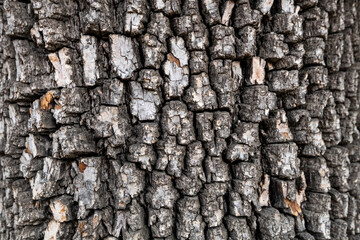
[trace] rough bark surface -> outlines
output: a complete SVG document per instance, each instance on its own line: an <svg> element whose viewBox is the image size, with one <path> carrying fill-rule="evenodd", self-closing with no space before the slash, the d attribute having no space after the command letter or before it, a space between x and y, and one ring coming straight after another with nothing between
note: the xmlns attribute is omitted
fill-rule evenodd
<svg viewBox="0 0 360 240"><path fill-rule="evenodd" d="M359 136L360 6L360 0L87 0L0 0L0 240L60 239L87 240L146 239L241 240L249 239L300 240L323 239L360 240L360 140Z"/></svg>

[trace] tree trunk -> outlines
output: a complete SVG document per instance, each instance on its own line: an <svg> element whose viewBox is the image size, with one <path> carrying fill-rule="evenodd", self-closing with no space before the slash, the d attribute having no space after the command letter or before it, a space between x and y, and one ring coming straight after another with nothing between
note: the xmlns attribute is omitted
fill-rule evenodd
<svg viewBox="0 0 360 240"><path fill-rule="evenodd" d="M360 0L74 0L0 0L0 225L0 240L29 239L67 240L164 239L222 240L263 239L267 240L360 239L360 151L359 128L360 14Z"/></svg>

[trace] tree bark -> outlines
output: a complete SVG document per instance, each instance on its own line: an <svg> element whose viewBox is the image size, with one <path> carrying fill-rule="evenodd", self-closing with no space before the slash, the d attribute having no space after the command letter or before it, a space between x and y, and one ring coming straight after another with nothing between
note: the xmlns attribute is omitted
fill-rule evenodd
<svg viewBox="0 0 360 240"><path fill-rule="evenodd" d="M0 240L59 239L87 240L144 239L212 239L216 240L269 239L279 240L344 239L360 239L360 153L359 126L360 16L360 0L354 0L55 0L0 0Z"/></svg>

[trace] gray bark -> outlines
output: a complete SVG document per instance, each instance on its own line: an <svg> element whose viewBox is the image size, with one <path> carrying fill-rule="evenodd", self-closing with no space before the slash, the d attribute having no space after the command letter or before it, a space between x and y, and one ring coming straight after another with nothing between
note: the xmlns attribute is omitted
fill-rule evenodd
<svg viewBox="0 0 360 240"><path fill-rule="evenodd" d="M0 0L0 240L64 239L83 240L148 239L239 240L265 239L283 240L339 239L360 240L360 137L359 133L360 7L360 0L55 0Z"/></svg>

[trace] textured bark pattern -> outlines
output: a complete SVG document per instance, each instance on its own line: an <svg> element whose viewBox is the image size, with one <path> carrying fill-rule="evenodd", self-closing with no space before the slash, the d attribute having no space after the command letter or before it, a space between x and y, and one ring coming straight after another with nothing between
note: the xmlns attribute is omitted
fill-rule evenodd
<svg viewBox="0 0 360 240"><path fill-rule="evenodd" d="M0 0L0 240L27 239L68 240L163 239L264 240L360 239L360 145L359 132L360 8L360 0L30 0Z"/></svg>

